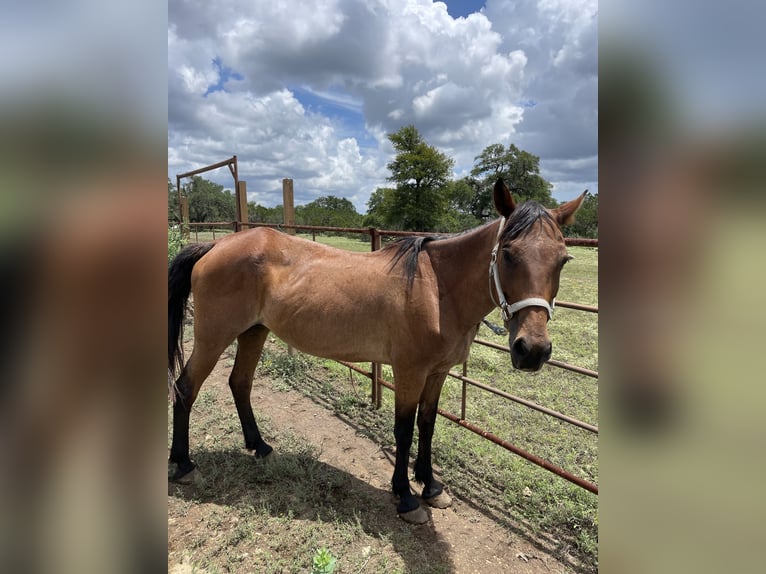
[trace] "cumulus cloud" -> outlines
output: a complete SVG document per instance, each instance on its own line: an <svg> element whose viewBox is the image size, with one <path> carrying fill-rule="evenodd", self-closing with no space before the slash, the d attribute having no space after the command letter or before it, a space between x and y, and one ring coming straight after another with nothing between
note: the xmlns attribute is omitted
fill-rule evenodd
<svg viewBox="0 0 766 574"><path fill-rule="evenodd" d="M362 212L368 195L378 186L386 185L386 165L393 152L384 135L412 122L428 141L455 159L458 176L471 169L474 157L491 143L514 143L542 157L542 166L568 180L595 179L595 173L581 168L568 171L554 161L595 157L595 7L592 2L526 2L488 1L486 8L465 18L452 18L442 3L425 0L336 0L291 3L288 11L283 4L220 0L196 5L174 0L169 3L168 59L169 113L169 173L173 174L236 154L252 198L270 205L281 201L281 177L293 177L298 204L328 193L351 198ZM219 70L228 68L243 78L223 82Z"/></svg>

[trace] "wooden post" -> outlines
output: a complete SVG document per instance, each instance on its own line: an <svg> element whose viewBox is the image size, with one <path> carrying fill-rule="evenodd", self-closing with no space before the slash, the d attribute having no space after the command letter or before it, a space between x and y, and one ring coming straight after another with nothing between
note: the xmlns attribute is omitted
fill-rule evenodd
<svg viewBox="0 0 766 574"><path fill-rule="evenodd" d="M376 251L381 249L381 236L377 229L373 227L370 227L369 230L371 238L371 251Z"/></svg>
<svg viewBox="0 0 766 574"><path fill-rule="evenodd" d="M247 224L249 220L248 215L246 181L238 181L237 184L236 194L237 210L237 231L250 228Z"/></svg>
<svg viewBox="0 0 766 574"><path fill-rule="evenodd" d="M286 225L295 225L294 195L293 190L293 180L288 178L282 179L283 189L283 201L284 223ZM296 231L294 228L287 228L286 231L288 234L295 235Z"/></svg>
<svg viewBox="0 0 766 574"><path fill-rule="evenodd" d="M182 201L181 186L181 176L176 176L177 183L176 190L179 209L180 222L184 222L183 215L182 206L181 199Z"/></svg>
<svg viewBox="0 0 766 574"><path fill-rule="evenodd" d="M181 221L181 226L182 234L185 239L189 239L189 232L190 228L189 223L190 218L189 213L189 206L188 197L181 196L180 199Z"/></svg>
<svg viewBox="0 0 766 574"><path fill-rule="evenodd" d="M382 402L382 398L381 394L382 388L378 381L378 379L382 376L380 363L371 363L371 401L374 409L380 409Z"/></svg>

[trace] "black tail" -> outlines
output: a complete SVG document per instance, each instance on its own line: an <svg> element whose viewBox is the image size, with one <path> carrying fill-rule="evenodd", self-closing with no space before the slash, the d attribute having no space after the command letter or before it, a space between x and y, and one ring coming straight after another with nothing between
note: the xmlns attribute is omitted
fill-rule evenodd
<svg viewBox="0 0 766 574"><path fill-rule="evenodd" d="M168 356L169 382L172 386L172 381L183 366L183 357L181 336L186 306L191 290L191 275L194 265L215 245L212 243L201 243L185 246L170 263L168 270Z"/></svg>

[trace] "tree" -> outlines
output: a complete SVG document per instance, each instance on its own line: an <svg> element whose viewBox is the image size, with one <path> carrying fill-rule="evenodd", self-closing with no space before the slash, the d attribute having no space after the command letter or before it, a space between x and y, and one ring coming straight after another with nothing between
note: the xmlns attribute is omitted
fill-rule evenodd
<svg viewBox="0 0 766 574"><path fill-rule="evenodd" d="M317 199L305 205L296 207L296 222L300 224L319 226L340 227L359 227L362 222L362 217L356 210L356 209L349 199L332 196L325 196Z"/></svg>
<svg viewBox="0 0 766 574"><path fill-rule="evenodd" d="M442 221L440 228L445 231L452 232L457 232L472 228L478 225L480 221L471 211L472 202L475 195L475 181L471 178L461 178L461 179L448 182L445 188L445 193L448 203L448 207Z"/></svg>
<svg viewBox="0 0 766 574"><path fill-rule="evenodd" d="M448 202L444 189L448 181L454 164L453 160L426 143L414 126L408 125L396 132L387 135L397 153L395 159L386 165L392 175L387 179L397 185L386 204L387 211L385 217L390 227L407 230L428 231L436 230L444 218L448 207Z"/></svg>
<svg viewBox="0 0 766 574"><path fill-rule="evenodd" d="M284 214L283 207L281 204L272 208L268 208L259 204L255 204L254 202L248 202L248 218L249 222L258 223L271 223L280 224L284 223Z"/></svg>
<svg viewBox="0 0 766 574"><path fill-rule="evenodd" d="M228 190L224 190L223 186L216 184L198 176L194 176L191 182L187 186L182 185L181 194L189 199L189 214L191 222L235 221L236 213L234 197ZM179 213L178 200L176 188L168 178L168 221L179 221Z"/></svg>
<svg viewBox="0 0 766 574"><path fill-rule="evenodd" d="M168 221L171 222L180 223L180 215L178 199L176 187L168 177Z"/></svg>
<svg viewBox="0 0 766 574"><path fill-rule="evenodd" d="M389 215L392 210L393 197L396 191L392 188L377 188L371 195L367 203L368 210L366 215L363 220L363 226L368 227L384 228L384 229L393 227L394 223L389 220Z"/></svg>
<svg viewBox="0 0 766 574"><path fill-rule="evenodd" d="M494 217L492 194L493 187L498 178L502 177L511 191L517 203L529 200L535 200L547 207L554 207L558 204L551 194L552 185L539 175L539 157L520 149L512 143L507 148L498 143L488 146L475 159L477 163L471 172L475 182L476 191L470 211L480 220L486 220Z"/></svg>

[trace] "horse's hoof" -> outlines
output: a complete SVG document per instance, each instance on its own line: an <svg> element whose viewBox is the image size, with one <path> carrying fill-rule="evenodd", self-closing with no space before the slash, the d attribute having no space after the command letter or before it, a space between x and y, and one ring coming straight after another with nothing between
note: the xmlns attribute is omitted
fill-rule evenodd
<svg viewBox="0 0 766 574"><path fill-rule="evenodd" d="M192 470L180 476L174 473L169 475L169 479L173 482L183 485L191 485L200 486L204 484L204 478L196 466Z"/></svg>
<svg viewBox="0 0 766 574"><path fill-rule="evenodd" d="M400 513L398 516L408 523L413 524L422 524L426 523L429 519L428 513L422 506L418 506L417 508L411 511L404 513Z"/></svg>
<svg viewBox="0 0 766 574"><path fill-rule="evenodd" d="M425 498L423 499L429 506L440 509L444 509L450 507L452 504L452 499L450 495L446 493L443 489L440 493L430 498Z"/></svg>

